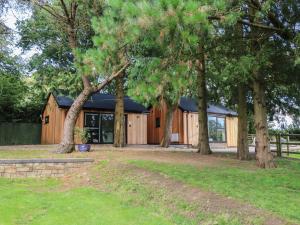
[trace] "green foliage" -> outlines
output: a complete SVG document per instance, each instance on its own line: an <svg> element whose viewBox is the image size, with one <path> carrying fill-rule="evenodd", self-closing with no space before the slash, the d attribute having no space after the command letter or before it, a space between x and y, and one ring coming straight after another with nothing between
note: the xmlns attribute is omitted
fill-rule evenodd
<svg viewBox="0 0 300 225"><path fill-rule="evenodd" d="M188 93L189 88L193 86L195 78L195 72L194 63L198 58L198 54L199 44L209 45L211 41L216 35L216 31L207 17L213 12L225 10L226 2L224 1L213 2L189 1L162 1L143 2L138 5L141 13L137 19L138 25L142 31L143 35L133 50L133 54L136 61L129 73L129 95L134 98L149 105L154 105L159 103L161 98L170 105L178 105L179 97ZM231 15L231 23L234 16Z"/></svg>
<svg viewBox="0 0 300 225"><path fill-rule="evenodd" d="M13 75L9 74L7 75L0 75L0 113L1 115L0 120L3 120L10 117L14 112L15 108L16 109L20 102L20 100L23 96L24 92L24 84L17 75Z"/></svg>
<svg viewBox="0 0 300 225"><path fill-rule="evenodd" d="M20 110L21 112L20 106L22 98L26 91L26 87L24 82L20 73L20 65L17 57L11 57L11 51L8 46L10 41L5 40L5 44L0 50L0 121L11 120Z"/></svg>
<svg viewBox="0 0 300 225"><path fill-rule="evenodd" d="M45 11L37 7L34 7L31 17L23 21L19 22L18 27L21 33L21 39L19 42L19 46L23 48L25 51L34 49L36 52L31 58L29 62L28 69L31 72L35 82L32 83L35 89L39 90L41 97L37 96L37 98L45 99L49 92L54 90L58 91L63 90L64 94L76 96L79 91L82 87L80 77L77 75L75 67L73 63L74 58L68 44L68 38L63 26L50 15ZM91 43L91 37L87 37L80 42L86 47L92 44L85 44L89 39ZM84 33L80 28L79 34Z"/></svg>
<svg viewBox="0 0 300 225"><path fill-rule="evenodd" d="M113 1L108 1L101 17L94 17L92 20L92 24L95 34L93 41L95 48L89 49L86 53L82 55L82 62L84 63L77 67L80 71L80 73L89 74L95 83L99 80L118 71L126 64L130 61L128 54L129 49L136 43L141 31L136 25L134 17L139 13L131 1L121 1L111 0ZM127 18L128 13L131 13L132 18Z"/></svg>
<svg viewBox="0 0 300 225"><path fill-rule="evenodd" d="M163 60L158 57L153 57L146 59L140 59L136 60L135 64L131 69L129 73L129 88L128 92L130 96L138 101L142 102L147 105L155 105L159 104L162 99L169 105L177 105L180 97L185 93L187 88L188 84L192 82L191 76L189 76L188 71L189 71L186 65L166 65Z"/></svg>
<svg viewBox="0 0 300 225"><path fill-rule="evenodd" d="M90 137L90 134L87 129L83 128L75 127L75 135L81 140L82 144L86 144L88 141Z"/></svg>

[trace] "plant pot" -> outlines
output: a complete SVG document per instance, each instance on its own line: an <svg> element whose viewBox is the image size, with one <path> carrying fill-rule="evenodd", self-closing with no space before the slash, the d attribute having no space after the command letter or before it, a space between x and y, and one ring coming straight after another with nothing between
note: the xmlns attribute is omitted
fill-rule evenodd
<svg viewBox="0 0 300 225"><path fill-rule="evenodd" d="M81 152L86 152L90 151L91 145L87 144L78 144L78 151Z"/></svg>

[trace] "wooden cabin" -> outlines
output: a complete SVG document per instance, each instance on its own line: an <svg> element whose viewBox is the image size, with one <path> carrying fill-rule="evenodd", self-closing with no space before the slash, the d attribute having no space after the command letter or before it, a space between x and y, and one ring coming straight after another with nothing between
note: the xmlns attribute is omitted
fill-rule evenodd
<svg viewBox="0 0 300 225"><path fill-rule="evenodd" d="M96 93L90 97L90 98L84 105L79 115L76 125L78 127L87 129L90 134L89 143L96 144L112 144L114 135L114 124L115 96L107 94ZM62 136L64 123L68 110L74 101L70 98L65 96L58 96L52 93L48 97L42 113L42 131L41 144L56 144L60 143ZM134 101L128 97L124 97L125 119L125 132L127 144L147 144L147 109L142 105ZM75 144L81 143L79 139L75 137Z"/></svg>
<svg viewBox="0 0 300 225"><path fill-rule="evenodd" d="M217 143L222 146L227 147L237 147L237 137L238 123L237 113L220 105L209 104L207 109L208 113L208 119L209 139L211 143ZM182 97L178 106L174 112L172 128L172 133L171 142L174 144L182 144L186 145L197 146L198 142L198 108L196 103L192 98ZM161 142L163 135L163 130L166 112L166 106L162 105L161 107L150 108L147 123L148 130L147 135L148 144L158 144Z"/></svg>

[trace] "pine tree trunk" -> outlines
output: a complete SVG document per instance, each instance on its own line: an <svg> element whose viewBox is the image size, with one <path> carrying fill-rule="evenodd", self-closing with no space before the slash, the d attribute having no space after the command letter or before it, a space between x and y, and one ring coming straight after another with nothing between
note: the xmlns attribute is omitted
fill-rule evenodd
<svg viewBox="0 0 300 225"><path fill-rule="evenodd" d="M93 92L93 88L85 88L75 100L68 111L64 124L63 135L63 137L59 146L58 151L60 153L70 153L75 150L74 141L74 130L76 122L76 121L83 106Z"/></svg>
<svg viewBox="0 0 300 225"><path fill-rule="evenodd" d="M125 127L124 108L124 78L123 76L119 76L116 80L116 105L115 109L114 126L114 146L117 147L124 147L125 145Z"/></svg>
<svg viewBox="0 0 300 225"><path fill-rule="evenodd" d="M262 168L272 168L276 167L273 157L272 153L270 152L269 139L267 121L267 115L265 95L265 90L264 86L257 77L256 75L253 82L254 100L254 115L256 134L256 147L255 145L256 151L256 157L258 166Z"/></svg>
<svg viewBox="0 0 300 225"><path fill-rule="evenodd" d="M167 110L165 120L163 133L163 137L161 142L160 145L161 147L168 148L171 141L172 130L172 126L173 118L174 107L170 106L166 104L167 106Z"/></svg>
<svg viewBox="0 0 300 225"><path fill-rule="evenodd" d="M253 70L253 84L254 106L254 119L256 134L255 152L256 152L257 165L261 168L272 168L276 167L272 153L270 151L268 130L267 115L266 103L265 88L263 81L263 77L260 76L258 70ZM250 36L251 38L251 45L250 45L253 55L257 55L257 52L261 51L260 42L258 38L257 39L258 34L258 30L254 28L251 28ZM256 8L249 6L249 17L251 22L259 22L256 18Z"/></svg>
<svg viewBox="0 0 300 225"><path fill-rule="evenodd" d="M203 47L201 45L200 53L200 57L197 61L196 63L198 75L197 76L198 108L198 124L199 128L198 145L198 153L205 155L210 154L212 153L209 145L208 128L207 106L206 74L205 73L205 60L203 51Z"/></svg>
<svg viewBox="0 0 300 225"><path fill-rule="evenodd" d="M238 136L237 151L237 155L238 159L243 160L248 160L249 158L248 134L247 117L247 109L246 86L241 84L240 84L238 88Z"/></svg>

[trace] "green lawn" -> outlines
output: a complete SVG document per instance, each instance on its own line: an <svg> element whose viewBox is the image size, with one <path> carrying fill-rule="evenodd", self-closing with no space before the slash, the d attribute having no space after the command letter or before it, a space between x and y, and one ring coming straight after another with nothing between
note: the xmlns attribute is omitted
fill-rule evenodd
<svg viewBox="0 0 300 225"><path fill-rule="evenodd" d="M103 161L92 169L91 173L95 174L90 177L96 184L81 184L79 180L72 181L72 186L66 188L63 181L59 179L14 179L0 178L0 225L67 225L174 225L197 225L200 220L204 224L233 225L238 225L242 224L239 218L225 214L212 215L197 211L194 217L186 216L193 210L193 206L186 202L172 198L168 200L167 190L157 190L144 185L127 174L122 171L106 166L110 163ZM102 174L102 178L98 177L97 172ZM98 184L104 185L99 189Z"/></svg>
<svg viewBox="0 0 300 225"><path fill-rule="evenodd" d="M288 157L293 158L300 159L300 154L296 154L290 153L289 155L285 154L284 157Z"/></svg>
<svg viewBox="0 0 300 225"><path fill-rule="evenodd" d="M146 207L131 204L123 198L116 194L97 191L96 189L87 187L76 188L68 191L60 191L60 183L54 179L44 180L10 180L2 178L0 181L0 225L23 224L42 225L54 224L75 225L94 225L131 225L135 224L140 225L163 225L172 224L168 219L154 210Z"/></svg>
<svg viewBox="0 0 300 225"><path fill-rule="evenodd" d="M130 161L130 163L142 168L163 174L186 183L238 199L246 200L248 202L258 207L269 210L291 221L300 222L300 162L289 160L278 160L278 168L270 170L253 169L239 168L227 166L217 167L208 167L201 169L199 169L189 165L178 165L163 163L159 163L151 161Z"/></svg>
<svg viewBox="0 0 300 225"><path fill-rule="evenodd" d="M99 152L89 156L100 157L101 161L90 169L89 173L82 177L72 176L72 182L62 179L12 179L0 178L0 225L33 225L37 224L54 225L59 224L94 225L119 225L126 224L131 225L150 224L161 225L168 224L189 225L204 224L233 225L243 224L244 219L235 215L225 213L210 214L200 209L195 205L180 198L173 197L168 195L168 190L163 188L158 189L150 185L146 185L141 179L130 171L131 166L127 167L122 164L129 160L123 158L123 153L113 155L109 152ZM210 167L198 168L190 165L163 163L141 160L132 160L128 163L148 170L161 173L173 178L192 185L251 203L256 206L272 211L278 215L293 222L300 222L300 162L295 160L286 160L282 159L278 161L279 168L272 170L265 170L255 169L253 161L242 163L240 167L235 164L231 164L232 160L224 160L218 161ZM60 156L46 151L16 151L0 152L0 158L34 158ZM260 224L260 218L253 218L253 224ZM88 155L74 153L74 157L79 157ZM90 182L85 182L86 176L90 177Z"/></svg>

